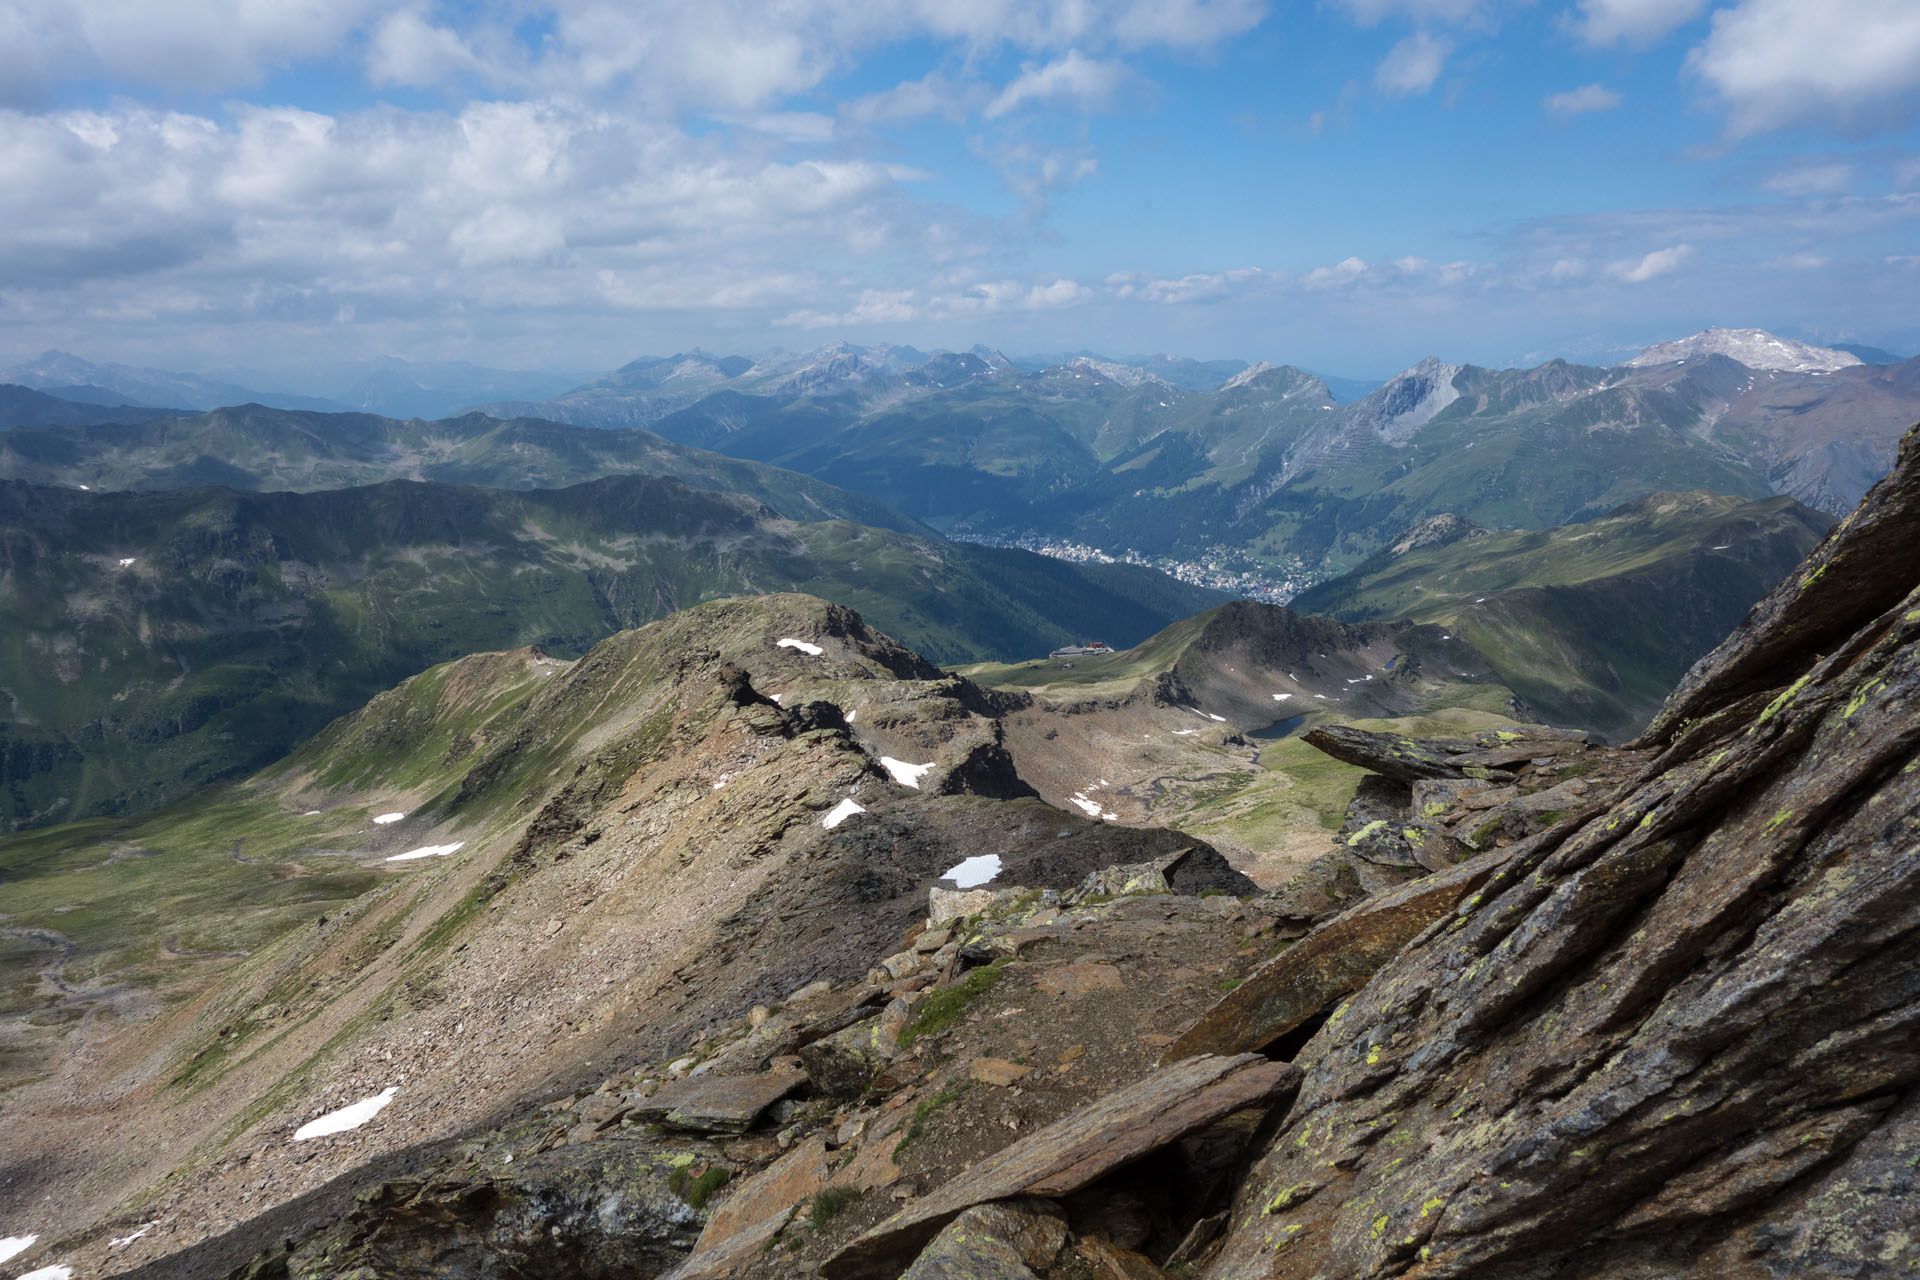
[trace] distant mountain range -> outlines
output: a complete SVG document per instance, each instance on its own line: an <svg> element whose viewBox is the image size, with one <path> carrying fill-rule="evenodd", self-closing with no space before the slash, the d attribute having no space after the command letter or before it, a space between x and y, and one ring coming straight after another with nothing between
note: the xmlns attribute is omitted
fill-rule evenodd
<svg viewBox="0 0 1920 1280"><path fill-rule="evenodd" d="M677 444L644 430L598 430L533 420L502 421L477 414L437 422L405 421L365 414L324 414L247 405L196 414L140 420L143 410L81 426L0 431L0 478L97 490L154 490L209 485L256 491L313 491L408 479L515 489L556 488L616 474L673 476L697 488L745 494L794 520L841 519L934 537L932 530L877 501L796 472Z"/></svg>
<svg viewBox="0 0 1920 1280"><path fill-rule="evenodd" d="M640 359L552 398L488 401L486 415L599 428L645 427L670 441L798 471L874 500L946 535L1069 542L1180 564L1226 553L1313 574L1356 566L1399 530L1445 512L1491 527L1545 528L1592 518L1652 492L1704 489L1751 499L1782 493L1834 515L1849 509L1891 462L1894 439L1920 415L1920 361L1876 364L1853 352L1785 340L1758 330L1711 330L1650 348L1615 368L1552 361L1532 369L1495 370L1428 359L1346 404L1324 378L1295 367L1157 356L1115 361L1086 352L1015 361L986 346L960 353L838 343L809 352L748 357L695 351ZM78 456L10 474L93 485L206 483L318 487L403 474L522 487L565 483L619 467L619 454L568 442L576 461L558 463L549 444L528 446L542 460L517 477L499 455L462 471L472 451L462 444L396 473L395 447L305 475L282 461L246 462L225 445L162 464L149 431L144 456L113 476L81 477ZM50 355L36 377L133 375L122 366L78 366ZM482 381L498 371L395 364L385 372L403 380L429 369ZM307 425L309 437L363 437L369 429L342 421ZM124 421L128 410L71 409L66 421ZM126 390L209 393L155 377ZM45 423L59 416L41 405L20 420Z"/></svg>
<svg viewBox="0 0 1920 1280"><path fill-rule="evenodd" d="M347 407L322 398L254 390L238 384L187 373L113 363L95 363L58 350L50 350L35 359L0 370L0 383L19 384L72 401L186 409L209 409L229 405L259 403L285 408L336 411ZM0 425L19 425L9 419Z"/></svg>
<svg viewBox="0 0 1920 1280"><path fill-rule="evenodd" d="M949 534L1030 533L1176 559L1227 550L1334 567L1357 565L1395 531L1448 511L1493 527L1543 528L1592 518L1650 492L1704 489L1754 499L1781 492L1833 515L1849 509L1892 461L1895 440L1920 414L1920 360L1888 365L1750 330L1710 330L1606 368L1552 361L1533 369L1495 370L1427 360L1345 405L1322 378L1290 366L1246 366L1209 390L1193 390L1148 367L1075 354L1034 371L984 348L902 369L898 350L879 355L843 344L766 363L694 353L640 362L552 401L487 408L601 426L645 424L668 438L796 469L873 496Z"/></svg>

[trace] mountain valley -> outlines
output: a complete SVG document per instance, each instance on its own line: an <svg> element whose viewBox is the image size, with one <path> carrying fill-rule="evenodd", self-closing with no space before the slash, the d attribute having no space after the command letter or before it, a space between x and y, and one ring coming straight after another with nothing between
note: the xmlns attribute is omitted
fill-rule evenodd
<svg viewBox="0 0 1920 1280"><path fill-rule="evenodd" d="M0 783L0 1263L152 1280L458 1276L1137 1280L1183 1277L1898 1274L1912 1256L1912 1026L1913 672L1920 436L1892 432L1916 367L1790 344L1764 369L1769 334L1713 331L1620 367L1492 371L1428 361L1346 405L1300 369L1069 357L1054 363L845 345L799 356L649 360L521 416L415 420L248 405L188 413L18 397L19 423L0 433ZM1219 566L1236 556L1317 581L1285 607L1212 592L1106 555L1126 549ZM1032 528L1041 515L1088 563L942 536Z"/></svg>
<svg viewBox="0 0 1920 1280"><path fill-rule="evenodd" d="M1916 924L1913 678L1920 434L1891 476L1688 675L1641 740L1617 749L1489 713L1489 727L1413 728L1457 644L1415 624L1350 626L1234 603L1092 667L1010 666L997 690L941 671L837 606L795 595L712 602L608 639L571 664L525 650L456 660L381 696L229 795L241 847L129 828L118 845L69 829L0 841L9 876L51 909L90 877L139 877L144 863L296 866L279 884L350 870L373 884L319 886L244 956L219 954L219 932L163 941L167 913L114 922L81 914L36 1023L15 1019L6 1139L16 1156L0 1210L45 1240L24 1256L154 1277L481 1274L863 1277L979 1273L986 1255L1038 1277L1396 1275L1423 1261L1499 1276L1891 1274L1910 1264L1913 996L1904 945ZM1321 725L1302 737L1349 773L1345 821L1305 878L1262 894L1204 839L1048 804L1124 732L1241 735L1275 707L1271 659L1325 655L1299 686L1364 688L1346 710L1401 714L1399 732ZM992 858L983 888L962 870Z"/></svg>

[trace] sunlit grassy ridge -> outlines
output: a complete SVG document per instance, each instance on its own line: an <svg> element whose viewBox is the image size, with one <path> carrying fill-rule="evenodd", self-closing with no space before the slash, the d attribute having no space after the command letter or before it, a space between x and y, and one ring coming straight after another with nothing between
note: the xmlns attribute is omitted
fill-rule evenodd
<svg viewBox="0 0 1920 1280"><path fill-rule="evenodd" d="M1402 553L1377 555L1350 574L1302 594L1295 607L1355 621L1397 618L1446 626L1482 652L1505 683L1554 722L1586 727L1619 739L1641 727L1693 661L1720 640L1823 537L1830 519L1784 496L1749 502L1724 494L1668 492L1629 503L1597 520L1548 530L1494 532Z"/></svg>

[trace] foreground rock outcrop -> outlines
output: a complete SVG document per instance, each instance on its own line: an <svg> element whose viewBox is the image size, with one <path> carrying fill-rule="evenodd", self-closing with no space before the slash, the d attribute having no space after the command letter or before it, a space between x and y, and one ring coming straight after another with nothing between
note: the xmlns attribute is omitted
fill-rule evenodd
<svg viewBox="0 0 1920 1280"><path fill-rule="evenodd" d="M1498 852L1486 885L1428 928L1332 1015L1295 1060L1306 1072L1298 1099L1238 1197L1228 1237L1205 1273L1213 1277L1749 1277L1912 1274L1920 1255L1920 955L1920 479L1920 433L1912 433L1893 473L1727 643L1702 661L1639 746L1654 757L1603 806Z"/></svg>

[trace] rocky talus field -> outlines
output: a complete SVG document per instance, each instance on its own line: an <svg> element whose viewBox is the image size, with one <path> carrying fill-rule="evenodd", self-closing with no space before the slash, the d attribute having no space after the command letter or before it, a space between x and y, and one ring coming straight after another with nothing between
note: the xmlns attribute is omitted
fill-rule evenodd
<svg viewBox="0 0 1920 1280"><path fill-rule="evenodd" d="M522 650L447 663L382 696L230 794L231 813L260 833L245 856L368 880L242 956L200 962L137 1008L111 1006L107 969L76 951L65 980L87 1011L43 1028L47 1070L14 1084L0 1118L0 1226L38 1236L12 1265L151 1277L785 1277L1044 1280L1904 1276L1920 1266L1920 429L1886 478L1680 685L1643 734L1623 747L1537 723L1437 628L1312 625L1312 646L1274 647L1293 624L1234 607L1112 660L1107 681L943 672L839 607L798 595L715 602L611 638L570 664ZM1338 807L1286 871L1167 821L1212 812L1195 779L1279 747L1323 759L1328 782L1299 806ZM1340 698L1307 722L1261 729L1278 706ZM283 831L312 812L332 843ZM207 856L153 839L153 861ZM1101 743L1131 771L1098 776ZM1481 710L1444 692L1492 690Z"/></svg>

